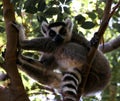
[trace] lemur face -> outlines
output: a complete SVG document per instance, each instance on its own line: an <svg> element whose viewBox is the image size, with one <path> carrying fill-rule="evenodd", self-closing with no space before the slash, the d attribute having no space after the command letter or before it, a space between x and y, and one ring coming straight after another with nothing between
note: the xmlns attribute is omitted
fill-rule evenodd
<svg viewBox="0 0 120 101"><path fill-rule="evenodd" d="M46 37L50 37L56 44L62 44L62 43L70 41L71 39L72 34L73 24L70 19L67 19L63 22L57 22L49 24L45 22L43 22L41 26L41 30L42 34Z"/></svg>

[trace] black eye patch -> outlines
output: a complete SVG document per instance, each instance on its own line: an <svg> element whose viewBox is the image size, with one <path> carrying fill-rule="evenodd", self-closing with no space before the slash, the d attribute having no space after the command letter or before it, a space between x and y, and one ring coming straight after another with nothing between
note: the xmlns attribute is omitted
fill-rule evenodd
<svg viewBox="0 0 120 101"><path fill-rule="evenodd" d="M51 37L55 37L56 36L56 32L52 30L50 30L49 35Z"/></svg>
<svg viewBox="0 0 120 101"><path fill-rule="evenodd" d="M62 27L59 32L59 34L65 36L67 32L65 27Z"/></svg>

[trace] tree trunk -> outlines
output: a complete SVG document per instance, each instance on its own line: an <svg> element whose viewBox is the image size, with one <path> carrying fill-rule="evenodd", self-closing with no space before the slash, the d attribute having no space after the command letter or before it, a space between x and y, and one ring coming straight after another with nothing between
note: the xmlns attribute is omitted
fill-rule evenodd
<svg viewBox="0 0 120 101"><path fill-rule="evenodd" d="M10 0L3 0L3 13L5 21L6 26L7 40L6 50L5 59L5 66L4 70L5 69L7 73L10 78L10 83L9 87L6 88L0 87L0 100L3 101L29 101L28 97L27 96L23 86L22 81L18 72L17 66L16 63L17 55L16 57L17 43L17 30L13 27L12 26L11 22L14 21L15 21L15 16L13 6L10 2Z"/></svg>

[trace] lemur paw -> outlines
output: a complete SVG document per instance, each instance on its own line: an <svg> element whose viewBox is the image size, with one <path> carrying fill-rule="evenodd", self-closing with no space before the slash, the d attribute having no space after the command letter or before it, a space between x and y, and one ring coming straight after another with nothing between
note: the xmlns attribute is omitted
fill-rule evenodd
<svg viewBox="0 0 120 101"><path fill-rule="evenodd" d="M23 26L24 25L18 24L18 23L14 21L15 22L12 22L13 27L14 27L19 31L24 29L25 30Z"/></svg>
<svg viewBox="0 0 120 101"><path fill-rule="evenodd" d="M95 46L96 47L99 42L99 38L98 33L97 31L94 35L95 36L91 39L90 44L91 42L91 46Z"/></svg>

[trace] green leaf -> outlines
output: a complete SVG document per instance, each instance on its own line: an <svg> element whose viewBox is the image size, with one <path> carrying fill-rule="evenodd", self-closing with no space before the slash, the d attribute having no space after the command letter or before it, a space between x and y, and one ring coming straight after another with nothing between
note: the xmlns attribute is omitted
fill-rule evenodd
<svg viewBox="0 0 120 101"><path fill-rule="evenodd" d="M99 20L100 19L101 19L103 15L103 9L99 8L98 7L97 11L94 12L97 12Z"/></svg>
<svg viewBox="0 0 120 101"><path fill-rule="evenodd" d="M112 26L119 32L120 32L120 24L118 23L114 23Z"/></svg>
<svg viewBox="0 0 120 101"><path fill-rule="evenodd" d="M46 17L42 15L38 15L37 18L39 23L40 23L41 25L42 21L46 21L47 23Z"/></svg>
<svg viewBox="0 0 120 101"><path fill-rule="evenodd" d="M68 4L73 0L60 0L61 3L64 4L62 3Z"/></svg>
<svg viewBox="0 0 120 101"><path fill-rule="evenodd" d="M64 3L66 1L64 0L60 0L61 3Z"/></svg>
<svg viewBox="0 0 120 101"><path fill-rule="evenodd" d="M62 13L59 13L57 16L57 20L58 22L63 20L64 18L62 17L64 17Z"/></svg>
<svg viewBox="0 0 120 101"><path fill-rule="evenodd" d="M38 3L33 0L28 0L25 2L24 9L25 9L27 13L29 13L33 14L37 12L36 3Z"/></svg>
<svg viewBox="0 0 120 101"><path fill-rule="evenodd" d="M66 3L69 3L73 0L66 0Z"/></svg>
<svg viewBox="0 0 120 101"><path fill-rule="evenodd" d="M82 23L81 27L83 27L85 29L90 29L94 27L96 25L94 23L90 21L85 21L87 22Z"/></svg>
<svg viewBox="0 0 120 101"><path fill-rule="evenodd" d="M92 19L94 20L96 18L96 14L93 12L87 12L88 16Z"/></svg>
<svg viewBox="0 0 120 101"><path fill-rule="evenodd" d="M2 34L5 30L5 28L1 26L0 27L0 31Z"/></svg>
<svg viewBox="0 0 120 101"><path fill-rule="evenodd" d="M69 8L68 7L64 7L64 11L68 14L72 13L71 12Z"/></svg>
<svg viewBox="0 0 120 101"><path fill-rule="evenodd" d="M17 3L15 7L16 12L18 15L19 16L23 16L21 15L22 13L21 14L23 2L21 1Z"/></svg>
<svg viewBox="0 0 120 101"><path fill-rule="evenodd" d="M76 16L75 19L78 23L79 24L83 23L85 21L85 17L84 17L80 14Z"/></svg>
<svg viewBox="0 0 120 101"><path fill-rule="evenodd" d="M0 8L1 8L0 11L0 15L4 14L3 13L3 8L2 7L3 5L1 3Z"/></svg>
<svg viewBox="0 0 120 101"><path fill-rule="evenodd" d="M46 3L45 0L40 0L38 4L38 11L44 11L46 7Z"/></svg>
<svg viewBox="0 0 120 101"><path fill-rule="evenodd" d="M50 16L58 14L60 11L58 7L52 7L48 9L43 13L46 15Z"/></svg>
<svg viewBox="0 0 120 101"><path fill-rule="evenodd" d="M20 0L10 0L10 2L14 4L18 2L20 2Z"/></svg>

